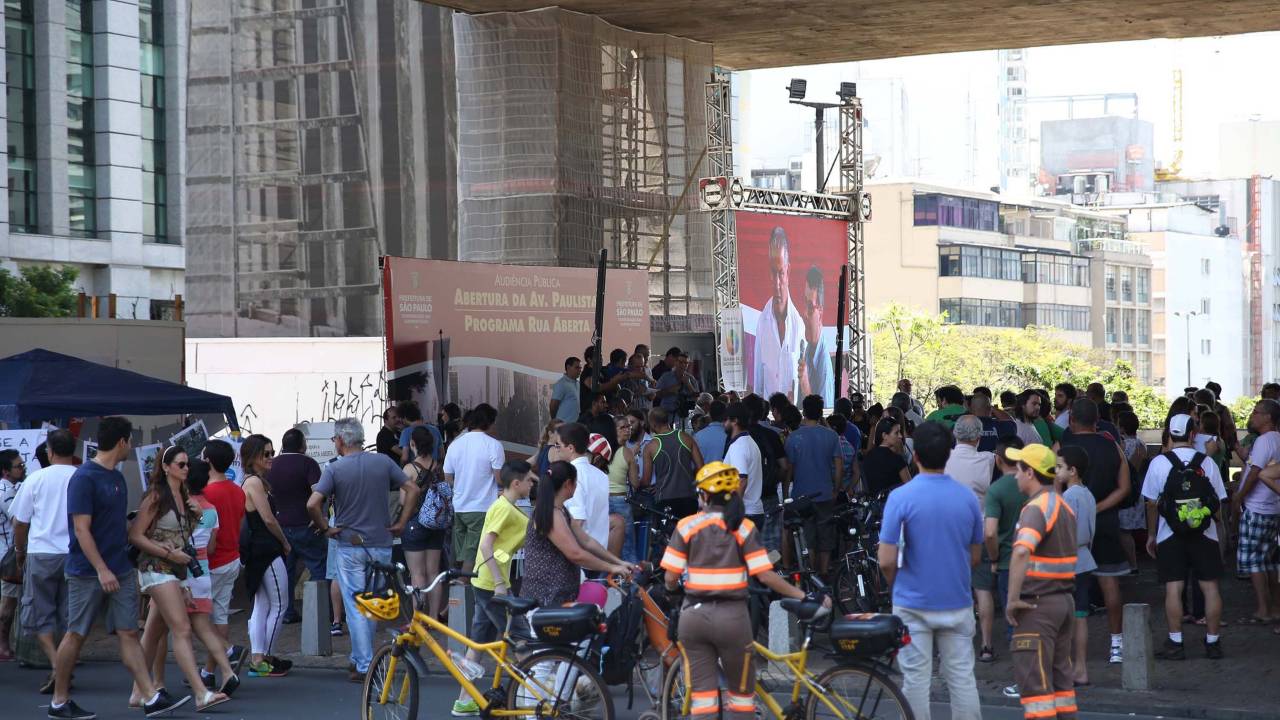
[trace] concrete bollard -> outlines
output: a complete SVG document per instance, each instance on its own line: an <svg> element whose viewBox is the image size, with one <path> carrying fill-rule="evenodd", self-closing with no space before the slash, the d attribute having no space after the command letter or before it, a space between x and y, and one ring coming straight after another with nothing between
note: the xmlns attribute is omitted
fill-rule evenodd
<svg viewBox="0 0 1280 720"><path fill-rule="evenodd" d="M448 587L448 624L451 629L464 636L469 637L470 623L474 610L474 596L469 585L451 584ZM451 638L448 641L448 649L456 653L466 652L467 648Z"/></svg>
<svg viewBox="0 0 1280 720"><path fill-rule="evenodd" d="M327 656L332 654L332 638L330 634L330 602L329 583L324 581L309 581L304 583L303 596L303 608L301 628L301 651L303 655L316 656Z"/></svg>
<svg viewBox="0 0 1280 720"><path fill-rule="evenodd" d="M1153 673L1153 651L1150 627L1151 607L1146 604L1133 603L1123 605L1123 644L1122 687L1126 690L1146 691L1151 689L1150 680Z"/></svg>
<svg viewBox="0 0 1280 720"><path fill-rule="evenodd" d="M782 607L781 601L772 601L769 606L768 645L769 650L776 654L783 654L793 652L798 649L800 639L798 623L795 616Z"/></svg>

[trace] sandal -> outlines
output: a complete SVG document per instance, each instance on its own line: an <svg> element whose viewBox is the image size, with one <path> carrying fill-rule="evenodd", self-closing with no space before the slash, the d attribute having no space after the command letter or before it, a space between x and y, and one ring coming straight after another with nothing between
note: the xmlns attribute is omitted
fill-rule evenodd
<svg viewBox="0 0 1280 720"><path fill-rule="evenodd" d="M233 673L224 681L219 691L220 693L230 697L240 685L240 681L237 675Z"/></svg>
<svg viewBox="0 0 1280 720"><path fill-rule="evenodd" d="M215 693L211 691L205 691L203 698L203 702L197 704L196 707L197 712L202 712L212 707L228 702L231 699L226 694L220 693Z"/></svg>
<svg viewBox="0 0 1280 720"><path fill-rule="evenodd" d="M982 647L978 657L978 661L984 663L990 663L995 661L995 653L991 647L984 646Z"/></svg>
<svg viewBox="0 0 1280 720"><path fill-rule="evenodd" d="M1262 618L1255 615L1250 615L1238 621L1239 624L1244 625L1269 625L1273 624L1273 620L1270 618Z"/></svg>

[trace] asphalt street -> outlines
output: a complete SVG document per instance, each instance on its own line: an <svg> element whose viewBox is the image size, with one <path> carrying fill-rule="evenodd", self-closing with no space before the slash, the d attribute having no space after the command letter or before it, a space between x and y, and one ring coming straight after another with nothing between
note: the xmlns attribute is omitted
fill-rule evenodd
<svg viewBox="0 0 1280 720"><path fill-rule="evenodd" d="M173 718L207 718L211 720L274 720L284 718L304 718L308 720L358 720L361 687L347 681L345 671L297 669L286 678L246 678L231 702L198 716L190 705L174 713ZM119 663L87 662L76 668L73 697L78 704L97 713L102 720L126 719L137 720L142 717L140 711L127 709L129 676ZM12 662L0 666L0 719L45 718L50 696L38 695L37 688L45 676L44 671L20 669ZM433 676L424 679L419 717L426 719L447 718L458 688L447 677ZM633 720L646 708L641 696L636 698L636 707L627 711L624 687L614 694L615 708L620 719ZM1083 702L1082 720L1156 720L1157 716L1131 714L1123 715L1087 713L1087 702ZM1019 709L1008 707L983 707L984 720L1012 720L1023 717ZM186 690L176 667L169 665L167 687L175 694ZM946 704L933 704L933 720L949 720L950 712Z"/></svg>

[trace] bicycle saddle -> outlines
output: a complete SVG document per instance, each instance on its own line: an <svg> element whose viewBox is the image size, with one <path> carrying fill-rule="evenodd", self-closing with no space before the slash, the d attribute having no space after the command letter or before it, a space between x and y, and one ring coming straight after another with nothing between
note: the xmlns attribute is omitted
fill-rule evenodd
<svg viewBox="0 0 1280 720"><path fill-rule="evenodd" d="M814 619L825 613L822 612L824 608L820 602L794 599L782 599L781 606L788 612L796 615L797 619L801 621L809 621Z"/></svg>
<svg viewBox="0 0 1280 720"><path fill-rule="evenodd" d="M525 598L516 596L506 595L494 595L489 601L505 608L513 615L521 615L537 607L539 603L536 599Z"/></svg>

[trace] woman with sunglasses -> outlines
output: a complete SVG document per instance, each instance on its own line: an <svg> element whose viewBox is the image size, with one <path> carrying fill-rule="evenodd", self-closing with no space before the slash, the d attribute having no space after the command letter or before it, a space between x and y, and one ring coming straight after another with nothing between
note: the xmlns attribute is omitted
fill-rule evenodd
<svg viewBox="0 0 1280 720"><path fill-rule="evenodd" d="M243 485L245 496L245 525L241 533L240 548L247 593L253 598L253 608L249 623L251 654L249 675L255 677L282 677L293 664L270 655L280 630L287 601L288 580L284 559L292 549L275 517L271 488L266 479L275 455L272 441L263 435L255 434L245 439L241 447L241 463L246 475Z"/></svg>
<svg viewBox="0 0 1280 720"><path fill-rule="evenodd" d="M173 640L173 654L192 689L199 693L196 707L198 712L226 702L230 699L226 692L214 692L206 688L197 667L191 641L192 627L187 611L188 594L181 583L189 578L195 557L189 552L191 532L202 521L202 509L192 501L185 484L188 476L188 456L181 447L172 446L163 453L129 530L129 541L138 551L139 590L151 597L151 605L143 642L155 659L166 627ZM144 701L136 685L131 694L130 707L141 707ZM223 668L225 673L224 688L234 691L229 665Z"/></svg>

